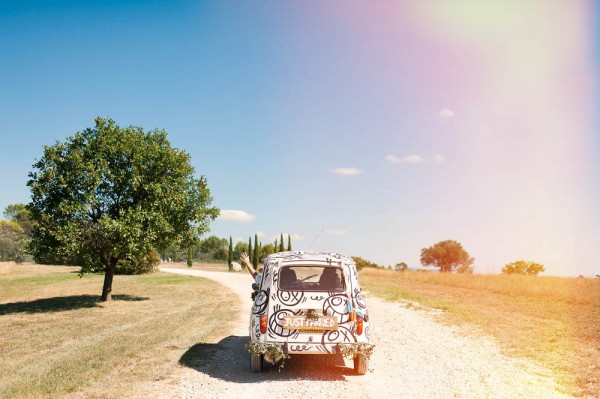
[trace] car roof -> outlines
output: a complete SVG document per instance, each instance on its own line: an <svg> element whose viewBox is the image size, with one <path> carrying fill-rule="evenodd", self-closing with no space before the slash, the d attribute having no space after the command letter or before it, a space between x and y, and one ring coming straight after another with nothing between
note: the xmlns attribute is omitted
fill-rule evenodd
<svg viewBox="0 0 600 399"><path fill-rule="evenodd" d="M335 263L343 261L343 263L349 266L355 266L354 260L350 257L332 252L310 251L287 251L285 252L280 252L271 254L265 258L265 264L276 265L281 261L282 263L311 262L335 262Z"/></svg>

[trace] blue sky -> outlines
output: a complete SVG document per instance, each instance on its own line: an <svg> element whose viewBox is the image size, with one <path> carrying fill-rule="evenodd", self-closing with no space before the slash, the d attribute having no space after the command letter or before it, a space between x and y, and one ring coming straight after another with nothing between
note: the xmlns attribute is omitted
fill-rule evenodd
<svg viewBox="0 0 600 399"><path fill-rule="evenodd" d="M27 175L43 147L91 126L96 116L111 116L118 124L167 129L172 144L189 152L198 173L206 176L217 206L234 219L214 221L211 234L244 239L258 231L263 243L272 242L280 232L292 234L296 249L306 249L322 230L312 249L336 251L389 265L401 261L418 267L420 250L444 239L459 240L475 259L477 272L498 272L505 263L520 259L544 263L550 275L600 274L598 240L600 236L600 148L598 134L598 17L593 2L555 2L550 6L534 2L475 3L456 0L445 2L231 2L77 2L53 1L0 3L0 150L0 207L28 200ZM248 221L235 216L252 215Z"/></svg>

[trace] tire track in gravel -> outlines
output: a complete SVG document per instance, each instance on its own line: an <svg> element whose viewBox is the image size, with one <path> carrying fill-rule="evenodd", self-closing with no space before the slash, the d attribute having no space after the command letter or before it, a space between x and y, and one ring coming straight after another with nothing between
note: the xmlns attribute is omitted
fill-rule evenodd
<svg viewBox="0 0 600 399"><path fill-rule="evenodd" d="M171 384L168 392L155 391L156 397L207 398L285 397L290 398L344 398L349 397L378 398L570 398L560 392L552 371L523 359L510 358L501 354L493 339L464 333L469 331L468 327L447 326L436 322L434 312L417 310L401 302L388 302L366 295L372 327L372 342L376 345L366 376L355 375L350 360L314 355L297 355L286 361L285 368L279 372L276 368L253 374L249 366L249 356L243 347L248 340L248 323L251 305L250 296L252 279L245 273L215 272L161 267L162 271L208 278L222 284L238 295L242 314L234 327L215 342L196 343L180 359L182 366L175 393Z"/></svg>

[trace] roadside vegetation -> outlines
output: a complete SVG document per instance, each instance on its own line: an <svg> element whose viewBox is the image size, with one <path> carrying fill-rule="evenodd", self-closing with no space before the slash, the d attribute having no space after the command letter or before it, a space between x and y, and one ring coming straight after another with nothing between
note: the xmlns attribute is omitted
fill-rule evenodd
<svg viewBox="0 0 600 399"><path fill-rule="evenodd" d="M98 293L103 283L103 275L86 274L82 279L78 277L79 267L29 265L16 265L12 263L0 263L0 321L2 328L0 339L0 398L61 398L66 396L107 398L112 397L128 397L133 392L150 388L153 381L163 380L173 375L181 356L192 346L200 342L208 342L225 333L231 326L227 323L237 318L235 302L230 301L230 294L220 286L208 280L198 278L159 273L131 276L120 276L114 280L113 302L101 302Z"/></svg>
<svg viewBox="0 0 600 399"><path fill-rule="evenodd" d="M393 301L406 301L413 306L443 310L443 320L456 324L470 323L495 338L502 349L507 355L532 359L556 372L566 392L577 396L600 397L600 285L600 280L596 279L509 275L483 275L459 273L406 272L366 268L360 272L361 286L372 294Z"/></svg>

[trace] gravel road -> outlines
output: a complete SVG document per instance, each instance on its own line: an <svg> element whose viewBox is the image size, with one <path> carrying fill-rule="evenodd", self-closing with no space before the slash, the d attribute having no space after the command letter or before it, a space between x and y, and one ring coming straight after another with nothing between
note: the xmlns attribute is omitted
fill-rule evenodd
<svg viewBox="0 0 600 399"><path fill-rule="evenodd" d="M503 356L493 340L473 333L466 327L454 327L437 323L435 312L414 309L406 303L390 303L365 294L371 319L373 342L376 346L366 376L355 375L350 360L313 355L296 355L285 362L285 368L280 371L276 368L253 374L249 368L249 356L243 347L248 340L248 323L251 305L250 298L251 279L247 273L229 273L167 268L161 271L205 277L222 284L238 294L243 311L234 329L214 342L195 344L183 355L178 373L166 387L155 386L143 397L218 398L378 398L566 398L571 397L558 392L552 371L525 360Z"/></svg>

